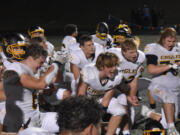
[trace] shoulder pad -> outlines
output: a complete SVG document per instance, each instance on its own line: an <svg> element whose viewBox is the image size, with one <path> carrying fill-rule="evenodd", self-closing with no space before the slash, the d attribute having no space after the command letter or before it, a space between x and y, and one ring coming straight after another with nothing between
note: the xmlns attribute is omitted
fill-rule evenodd
<svg viewBox="0 0 180 135"><path fill-rule="evenodd" d="M177 43L174 48L179 51L180 49L180 42L177 42Z"/></svg>
<svg viewBox="0 0 180 135"><path fill-rule="evenodd" d="M94 69L93 71L92 68L94 65L90 65L92 64L86 66L81 70L81 74L83 81L87 82L86 81L93 78L94 77L93 73Z"/></svg>
<svg viewBox="0 0 180 135"><path fill-rule="evenodd" d="M140 62L144 62L145 58L145 56L144 52L143 52L140 50L138 50L139 55L138 60Z"/></svg>
<svg viewBox="0 0 180 135"><path fill-rule="evenodd" d="M147 54L153 54L156 49L158 44L156 43L150 43L152 44L147 44L144 49L144 53Z"/></svg>

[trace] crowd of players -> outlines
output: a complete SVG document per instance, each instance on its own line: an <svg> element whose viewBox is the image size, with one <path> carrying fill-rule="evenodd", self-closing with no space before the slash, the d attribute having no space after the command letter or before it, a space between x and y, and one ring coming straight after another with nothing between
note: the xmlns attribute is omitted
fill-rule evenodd
<svg viewBox="0 0 180 135"><path fill-rule="evenodd" d="M66 36L63 38L60 50L56 50L52 44L46 40L44 33L44 29L39 26L33 26L28 29L29 38L17 33L10 33L3 36L1 43L1 71L0 94L0 122L2 135L15 134L25 135L37 132L37 134L59 134L66 135L83 133L87 127L83 127L87 121L92 121L88 119L97 118L92 114L93 118L89 117L81 121L82 124L74 124L74 128L71 124L64 124L72 117L71 123L75 113L79 119L82 114L72 110L72 104L64 108L65 102L74 98L90 97L101 105L105 113L101 119L105 122L100 122L98 118L98 122L102 123L107 122L103 127L104 133L100 133L97 121L91 124L95 124L95 131L88 130L85 134L91 134L96 135L101 134L112 135L117 134L130 135L130 130L135 121L135 111L134 107L138 106L139 99L138 92L139 86L144 86L148 93L150 108L142 104L141 111L141 115L150 119L150 126L146 126L144 134L149 135L152 131L161 134L165 134L164 129L167 129L167 135L180 135L175 127L175 123L178 119L178 102L179 86L180 82L178 74L178 68L180 64L180 45L177 40L177 34L175 28L167 28L163 30L157 43L151 43L146 45L144 51L139 50L140 40L137 36L133 36L130 28L124 24L120 24L114 28L114 32L111 37L108 26L104 21L97 24L96 34L92 35L86 34L81 35L77 42L78 30L77 25L73 24L67 24L64 29ZM147 70L152 76L152 80L141 79L144 68L143 63L147 60ZM52 105L47 102L46 98L50 97L54 94L53 100L58 102L56 106L52 109ZM156 103L162 103L161 113L155 113ZM87 102L81 102L82 106L78 104L75 105L81 107ZM144 84L148 81L148 85ZM78 101L82 99L74 99Z"/></svg>

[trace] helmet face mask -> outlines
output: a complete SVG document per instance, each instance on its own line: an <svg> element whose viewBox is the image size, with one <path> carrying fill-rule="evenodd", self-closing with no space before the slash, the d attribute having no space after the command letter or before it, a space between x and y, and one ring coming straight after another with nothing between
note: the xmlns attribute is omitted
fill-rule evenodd
<svg viewBox="0 0 180 135"><path fill-rule="evenodd" d="M24 50L25 44L21 43L23 44L14 44L10 45L6 48L6 52L7 52L12 55L13 58L19 60L23 59L23 55L25 55L25 48Z"/></svg>
<svg viewBox="0 0 180 135"><path fill-rule="evenodd" d="M127 25L123 25L121 24L116 28L115 28L113 36L114 43L120 43L120 44L127 38L131 38L131 36L132 38L130 29Z"/></svg>
<svg viewBox="0 0 180 135"><path fill-rule="evenodd" d="M125 36L121 35L116 35L114 36L113 37L113 38L115 42L116 43L120 43L120 44L124 42L126 38Z"/></svg>

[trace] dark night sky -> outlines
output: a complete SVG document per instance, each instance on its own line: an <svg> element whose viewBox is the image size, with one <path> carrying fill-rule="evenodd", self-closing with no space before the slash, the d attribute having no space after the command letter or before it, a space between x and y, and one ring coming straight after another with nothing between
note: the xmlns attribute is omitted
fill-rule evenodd
<svg viewBox="0 0 180 135"><path fill-rule="evenodd" d="M165 11L168 22L173 24L180 23L180 19L178 11L180 11L179 4L179 0L171 0L175 2L170 3L163 0L134 0L104 1L100 1L96 0L95 2L86 0L87 1L81 1L47 0L46 1L42 0L17 0L11 1L5 0L7 1L1 1L0 16L0 32L13 31L26 32L28 27L32 25L39 25L45 28L50 33L58 33L62 31L65 24L70 23L77 24L80 30L94 30L98 22L107 20L109 14L110 14L120 19L130 21L131 10L137 8L142 8L145 1L150 4L148 5L158 8L162 7Z"/></svg>

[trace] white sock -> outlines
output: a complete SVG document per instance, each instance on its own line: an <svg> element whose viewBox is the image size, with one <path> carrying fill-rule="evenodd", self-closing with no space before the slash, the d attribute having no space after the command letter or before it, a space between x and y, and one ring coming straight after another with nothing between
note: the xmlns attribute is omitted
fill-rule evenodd
<svg viewBox="0 0 180 135"><path fill-rule="evenodd" d="M175 127L174 123L168 123L167 126L168 124L168 128L170 128Z"/></svg>
<svg viewBox="0 0 180 135"><path fill-rule="evenodd" d="M130 135L130 131L129 130L125 130L124 132L123 130L123 135Z"/></svg>
<svg viewBox="0 0 180 135"><path fill-rule="evenodd" d="M122 129L118 127L116 130L116 135L120 135L119 134L121 130Z"/></svg>

